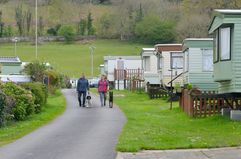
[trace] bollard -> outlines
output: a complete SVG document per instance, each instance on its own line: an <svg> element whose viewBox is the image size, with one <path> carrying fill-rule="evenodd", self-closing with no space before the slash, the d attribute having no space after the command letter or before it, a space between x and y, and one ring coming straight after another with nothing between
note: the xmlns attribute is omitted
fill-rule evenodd
<svg viewBox="0 0 241 159"><path fill-rule="evenodd" d="M109 91L109 108L113 108L113 91Z"/></svg>

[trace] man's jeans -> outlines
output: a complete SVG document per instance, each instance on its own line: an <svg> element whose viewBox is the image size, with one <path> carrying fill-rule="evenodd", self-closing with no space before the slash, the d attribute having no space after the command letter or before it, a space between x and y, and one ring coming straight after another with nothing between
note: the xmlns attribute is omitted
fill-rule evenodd
<svg viewBox="0 0 241 159"><path fill-rule="evenodd" d="M101 106L105 106L106 104L106 92L99 92L100 96Z"/></svg>
<svg viewBox="0 0 241 159"><path fill-rule="evenodd" d="M81 105L84 106L85 105L86 95L87 94L86 91L82 91L78 92L78 98L80 107ZM82 100L80 99L83 99L83 105L81 102Z"/></svg>

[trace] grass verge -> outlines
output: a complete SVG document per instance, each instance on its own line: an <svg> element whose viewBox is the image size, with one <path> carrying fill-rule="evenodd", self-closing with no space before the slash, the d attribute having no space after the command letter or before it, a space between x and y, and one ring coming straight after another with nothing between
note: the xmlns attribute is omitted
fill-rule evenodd
<svg viewBox="0 0 241 159"><path fill-rule="evenodd" d="M128 55L132 55L139 56L140 54L141 48L146 47L154 47L150 45L146 45L135 43L125 42L117 40L93 40L88 43L84 44L78 43L78 42L71 44L58 43L56 42L46 43L39 45L38 50L38 59L42 61L49 62L53 66L59 71L71 77L79 77L84 72L87 76L91 76L91 59L89 47L93 45L96 47L94 54L94 74L99 76L99 65L104 63L103 56L113 56ZM35 53L35 46L30 43L17 43L17 56L19 56L21 60L27 62L36 60ZM14 46L11 42L10 44L0 44L1 49L0 50L0 56L14 56Z"/></svg>
<svg viewBox="0 0 241 159"><path fill-rule="evenodd" d="M38 128L50 122L51 121L63 112L64 112L66 106L66 102L64 97L60 91L58 90L55 95L51 95L49 96L47 104L43 107L43 111L39 114L37 114L33 115L26 120L24 121L10 123L7 127L0 128L0 146L10 143L20 138Z"/></svg>
<svg viewBox="0 0 241 159"><path fill-rule="evenodd" d="M118 142L117 149L118 151L127 152L134 152L142 150L176 149L197 148L207 148L220 147L237 146L241 145L241 123L239 122L231 121L227 118L220 116L216 116L204 118L190 118L179 108L177 103L174 103L174 107L173 110L169 110L169 103L160 99L150 100L146 94L131 93L126 91L119 92L115 92L115 103L119 105L121 109L125 114L128 120L123 130ZM118 94L122 94L123 96L117 95Z"/></svg>

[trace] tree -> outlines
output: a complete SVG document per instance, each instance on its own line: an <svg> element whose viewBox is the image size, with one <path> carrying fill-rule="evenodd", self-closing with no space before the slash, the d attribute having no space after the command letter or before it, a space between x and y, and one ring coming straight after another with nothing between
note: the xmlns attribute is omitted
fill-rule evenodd
<svg viewBox="0 0 241 159"><path fill-rule="evenodd" d="M115 16L112 14L105 14L103 15L102 15L98 21L97 26L97 35L102 38L116 38L118 37L118 33L116 29L116 27Z"/></svg>
<svg viewBox="0 0 241 159"><path fill-rule="evenodd" d="M31 28L32 14L30 10L28 10L28 12L27 10L25 14L26 20L26 28L27 34L28 36Z"/></svg>
<svg viewBox="0 0 241 159"><path fill-rule="evenodd" d="M61 27L58 32L58 35L63 36L64 36L65 40L66 43L70 43L74 40L75 34L75 32L72 26L66 25L65 25Z"/></svg>
<svg viewBox="0 0 241 159"><path fill-rule="evenodd" d="M10 0L0 0L0 4L3 4L8 2Z"/></svg>
<svg viewBox="0 0 241 159"><path fill-rule="evenodd" d="M4 35L5 37L9 37L13 36L13 29L11 25L7 25L9 26L5 27L4 31Z"/></svg>
<svg viewBox="0 0 241 159"><path fill-rule="evenodd" d="M154 15L147 15L149 16L145 16L141 22L137 23L135 30L135 32L137 40L142 42L151 44L162 43L170 43L175 41L175 32L174 23L167 21L161 21L160 18Z"/></svg>
<svg viewBox="0 0 241 159"><path fill-rule="evenodd" d="M19 34L21 37L24 33L24 30L25 26L24 25L25 17L23 11L22 6L18 6L15 10L15 17L18 29Z"/></svg>
<svg viewBox="0 0 241 159"><path fill-rule="evenodd" d="M3 37L4 33L4 22L2 20L2 11L0 11L0 37Z"/></svg>
<svg viewBox="0 0 241 159"><path fill-rule="evenodd" d="M87 22L87 35L94 35L95 31L93 27L93 23L92 25L93 21L91 12L88 13Z"/></svg>
<svg viewBox="0 0 241 159"><path fill-rule="evenodd" d="M142 20L144 16L142 5L142 3L140 3L140 6L138 12L137 10L136 22L138 22L142 21Z"/></svg>
<svg viewBox="0 0 241 159"><path fill-rule="evenodd" d="M41 15L39 18L39 24L38 35L41 36L43 35L44 31L44 23L43 18Z"/></svg>
<svg viewBox="0 0 241 159"><path fill-rule="evenodd" d="M87 22L85 19L81 19L79 23L78 24L78 34L81 35L85 35L86 34Z"/></svg>
<svg viewBox="0 0 241 159"><path fill-rule="evenodd" d="M30 63L27 65L25 67L23 71L24 72L28 75L32 77L30 78L35 82L41 82L42 84L45 74L45 70L46 72L47 68L46 64L38 61L33 61L35 62Z"/></svg>

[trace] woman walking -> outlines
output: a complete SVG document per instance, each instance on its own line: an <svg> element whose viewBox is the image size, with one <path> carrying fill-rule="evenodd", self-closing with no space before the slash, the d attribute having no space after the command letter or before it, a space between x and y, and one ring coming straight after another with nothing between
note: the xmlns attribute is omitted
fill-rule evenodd
<svg viewBox="0 0 241 159"><path fill-rule="evenodd" d="M106 94L108 90L108 82L105 75L102 75L100 81L98 83L98 91L100 95L100 99L101 105L102 107L106 105Z"/></svg>

